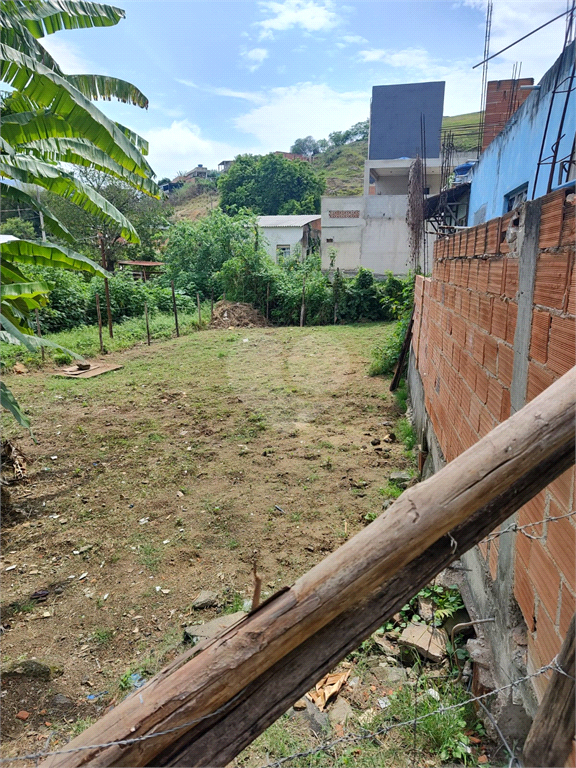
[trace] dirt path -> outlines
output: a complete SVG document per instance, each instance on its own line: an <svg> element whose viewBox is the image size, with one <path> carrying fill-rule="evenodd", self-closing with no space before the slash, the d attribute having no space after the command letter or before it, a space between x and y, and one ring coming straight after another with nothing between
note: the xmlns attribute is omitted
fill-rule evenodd
<svg viewBox="0 0 576 768"><path fill-rule="evenodd" d="M183 626L238 609L252 594L252 565L255 558L263 580L263 597L292 582L382 511L382 492L390 471L409 467L401 445L382 442L398 412L384 380L365 376L370 349L386 333L386 325L210 331L108 357L124 365L122 370L89 380L66 380L42 373L6 378L31 413L38 444L20 433L19 444L31 460L28 483L14 491L15 516L3 519L2 575L3 669L33 657L53 667L49 681L17 675L2 682L4 754L30 752L54 732L51 748L67 739L77 720L97 717L104 704L130 686L126 672L151 673L180 649ZM217 592L217 606L199 611L189 607L202 589ZM43 603L29 599L40 589L48 592ZM55 704L55 694L64 695L70 703ZM6 420L8 438L19 431ZM25 721L15 717L22 710L30 714Z"/></svg>

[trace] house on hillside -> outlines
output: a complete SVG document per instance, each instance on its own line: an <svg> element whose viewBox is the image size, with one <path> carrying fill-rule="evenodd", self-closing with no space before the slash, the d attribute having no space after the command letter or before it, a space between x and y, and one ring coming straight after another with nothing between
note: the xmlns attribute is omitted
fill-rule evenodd
<svg viewBox="0 0 576 768"><path fill-rule="evenodd" d="M294 252L295 247L299 247L303 256L308 255L314 248L319 246L321 234L321 216L317 214L308 215L293 215L259 216L258 225L265 239L265 247L269 255L276 262L279 256L286 257Z"/></svg>
<svg viewBox="0 0 576 768"><path fill-rule="evenodd" d="M230 168L234 161L235 160L224 160L219 163L217 169L219 173L226 173Z"/></svg>
<svg viewBox="0 0 576 768"><path fill-rule="evenodd" d="M311 158L305 155L286 152L277 151L273 153L279 155L280 155L286 159L291 160L300 160L308 162L311 162Z"/></svg>

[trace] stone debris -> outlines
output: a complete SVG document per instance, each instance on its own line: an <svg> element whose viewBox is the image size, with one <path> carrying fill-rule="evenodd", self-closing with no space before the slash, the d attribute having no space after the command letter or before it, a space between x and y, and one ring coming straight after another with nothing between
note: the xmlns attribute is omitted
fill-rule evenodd
<svg viewBox="0 0 576 768"><path fill-rule="evenodd" d="M398 641L401 646L414 649L423 657L437 663L441 662L445 658L447 651L446 652L447 635L443 630L437 629L424 624L409 624L402 633Z"/></svg>
<svg viewBox="0 0 576 768"><path fill-rule="evenodd" d="M420 616L423 620L427 622L431 622L434 618L434 607L432 601L424 598L418 597L418 612Z"/></svg>
<svg viewBox="0 0 576 768"><path fill-rule="evenodd" d="M218 593L208 590L201 590L200 592L194 600L191 605L192 608L197 610L204 609L216 606L218 602Z"/></svg>
<svg viewBox="0 0 576 768"><path fill-rule="evenodd" d="M239 611L232 614L226 614L200 625L191 625L184 628L184 642L194 645L202 641L211 639L224 630L235 624L247 615L245 611Z"/></svg>
<svg viewBox="0 0 576 768"><path fill-rule="evenodd" d="M348 719L352 718L353 712L352 707L346 699L339 697L329 710L327 715L332 726L339 724L345 725Z"/></svg>

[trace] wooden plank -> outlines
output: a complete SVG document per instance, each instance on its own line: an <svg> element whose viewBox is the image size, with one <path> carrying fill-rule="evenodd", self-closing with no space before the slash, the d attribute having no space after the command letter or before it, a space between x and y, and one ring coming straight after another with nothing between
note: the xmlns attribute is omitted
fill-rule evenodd
<svg viewBox="0 0 576 768"><path fill-rule="evenodd" d="M414 319L414 309L413 307L406 333L400 353L394 376L390 385L389 390L392 392L396 390L400 382L402 375L412 336L412 331Z"/></svg>
<svg viewBox="0 0 576 768"><path fill-rule="evenodd" d="M558 657L558 665L566 674L554 670L539 708L534 719L523 749L523 762L526 768L552 768L565 765L570 753L575 733L575 629L576 615L573 615L570 625Z"/></svg>
<svg viewBox="0 0 576 768"><path fill-rule="evenodd" d="M157 757L171 749L171 745L191 729L190 721L208 722L217 710L220 715L240 701L246 688L343 614L372 599L376 592L433 545L440 547L450 533L481 509L497 501L510 487L535 475L544 462L567 448L573 460L574 420L576 413L576 367L431 478L407 490L384 514L297 580L293 586L261 606L233 628L226 631L194 657L188 656L167 668L70 743L69 748L83 747L81 751L49 757L42 767L157 765ZM132 739L180 727L184 728L136 742L97 747L90 746ZM319 662L324 661L324 648L319 648ZM271 709L276 697L266 703Z"/></svg>

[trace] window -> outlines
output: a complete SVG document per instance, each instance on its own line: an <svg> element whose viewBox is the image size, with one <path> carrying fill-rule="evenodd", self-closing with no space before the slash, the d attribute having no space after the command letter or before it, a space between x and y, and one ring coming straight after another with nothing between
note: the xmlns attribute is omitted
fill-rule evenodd
<svg viewBox="0 0 576 768"><path fill-rule="evenodd" d="M290 255L290 251L291 249L289 244L278 244L276 247L276 256L279 257L288 258Z"/></svg>
<svg viewBox="0 0 576 768"><path fill-rule="evenodd" d="M526 183L508 193L504 198L505 203L504 208L505 213L512 211L527 200L528 186L528 181Z"/></svg>

